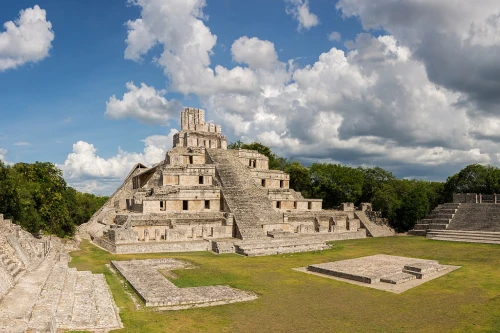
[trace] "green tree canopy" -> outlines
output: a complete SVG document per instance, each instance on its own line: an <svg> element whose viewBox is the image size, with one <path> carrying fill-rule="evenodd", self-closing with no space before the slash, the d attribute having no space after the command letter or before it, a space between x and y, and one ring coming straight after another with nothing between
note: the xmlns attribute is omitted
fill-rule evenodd
<svg viewBox="0 0 500 333"><path fill-rule="evenodd" d="M62 176L62 172L51 163L36 162L32 164L18 163L13 166L7 166L0 161L0 212L8 218L13 218L15 222L34 234L40 230L63 237L73 235L76 225L86 222L95 211L100 208L107 198L81 193L68 186Z"/></svg>

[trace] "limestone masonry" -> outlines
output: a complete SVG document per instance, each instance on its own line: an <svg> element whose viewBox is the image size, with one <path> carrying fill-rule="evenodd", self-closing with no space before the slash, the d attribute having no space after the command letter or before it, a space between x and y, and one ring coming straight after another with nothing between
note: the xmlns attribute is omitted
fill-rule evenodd
<svg viewBox="0 0 500 333"><path fill-rule="evenodd" d="M167 152L164 160L149 168L141 164L134 166L122 185L107 202L79 231L83 237L90 237L94 243L113 253L171 252L211 250L217 253L235 252L245 255L259 255L327 249L326 241L359 238L370 236L389 236L395 234L371 209L371 204L362 204L358 211L351 202L343 204L339 210L322 210L322 199L306 199L299 193L289 188L289 175L281 171L269 170L267 157L255 151L241 149L228 151L226 139L220 126L205 122L204 110L186 107L181 113L181 131L175 134L172 149Z"/></svg>
<svg viewBox="0 0 500 333"><path fill-rule="evenodd" d="M343 281L366 286L396 293L400 293L425 282L441 276L459 268L459 266L440 265L438 261L387 255L383 254L379 254L370 256L352 259L310 265L305 268L298 268L297 270L317 275L331 277Z"/></svg>
<svg viewBox="0 0 500 333"><path fill-rule="evenodd" d="M4 220L0 213L0 333L35 332L60 332L68 330L82 330L96 332L106 332L122 327L117 308L114 302L103 274L93 274L88 271L78 271L73 268L68 268L69 255L66 253L73 248L56 237L45 236L36 238L8 220Z"/></svg>
<svg viewBox="0 0 500 333"><path fill-rule="evenodd" d="M471 193L455 193L453 196L453 203L447 203L439 205L424 219L415 224L414 229L408 232L412 235L425 236L430 239L441 240L482 243L496 244L500 244L500 195L495 194L490 195Z"/></svg>
<svg viewBox="0 0 500 333"><path fill-rule="evenodd" d="M226 286L209 286L186 288L178 288L164 276L159 272L182 269L189 267L189 263L174 259L166 258L155 259L124 261L111 261L112 266L117 269L120 273L131 285L145 303L146 306L162 306L163 310L171 309L176 310L186 308L218 305L244 301L249 301L258 298L255 294Z"/></svg>

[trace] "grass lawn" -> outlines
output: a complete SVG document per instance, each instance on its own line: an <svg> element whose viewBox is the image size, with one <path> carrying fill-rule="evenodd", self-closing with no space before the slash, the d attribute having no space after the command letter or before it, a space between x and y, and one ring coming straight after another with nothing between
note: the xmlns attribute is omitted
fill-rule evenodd
<svg viewBox="0 0 500 333"><path fill-rule="evenodd" d="M372 238L334 242L332 249L316 253L291 254L262 257L244 257L233 254L217 255L207 252L124 255L112 255L85 241L81 243L81 250L73 252L71 266L81 270L90 270L95 273L104 273L115 298L125 328L114 332L442 332L500 332L500 246L494 245L434 241L419 237L392 237L388 238ZM219 306L176 311L156 311L152 308L141 307L137 311L132 300L122 286L120 280L104 266L111 260L121 260L154 258L167 257L187 260L197 265L198 269L174 271L179 276L172 281L179 287L201 286L223 284L257 293L260 297L255 301ZM442 264L457 265L463 267L444 276L425 283L401 294L395 294L295 271L291 268L306 266L310 264L354 258L381 253L386 254L438 260Z"/></svg>

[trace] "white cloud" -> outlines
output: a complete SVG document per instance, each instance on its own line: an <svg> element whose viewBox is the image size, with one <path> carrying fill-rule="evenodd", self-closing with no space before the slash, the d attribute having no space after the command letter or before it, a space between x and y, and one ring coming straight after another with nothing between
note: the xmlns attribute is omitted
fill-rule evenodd
<svg viewBox="0 0 500 333"><path fill-rule="evenodd" d="M444 84L440 84L429 75L429 65L417 41L429 35L410 29L404 30L404 25L393 29L397 34L385 33L377 37L364 33L357 36L355 40L346 42L347 51L333 48L319 55L314 62L301 68L292 61L280 62L272 42L244 36L235 40L231 48L233 61L248 65L229 68L219 65L212 66L210 57L217 38L205 24L203 12L204 1L188 1L176 11L172 5L155 0L142 0L135 3L141 7L140 27L164 48L157 61L170 79L170 89L186 94L194 93L216 123L222 124L225 132L244 141L260 140L282 154L306 161L330 161L355 165L377 165L391 169L407 168L412 175L432 167L449 170L449 166L462 166L469 163L498 163L498 146L490 140L500 140L500 136L494 136L500 125L489 120L495 117L472 117L472 113L482 114L476 107L464 102L465 92ZM385 21L377 16L378 7L362 0L340 1L344 15L360 16L365 27L385 27L394 17L387 17ZM440 16L442 23L430 22L438 33L453 23L454 18L441 11L441 1L437 7L440 14L424 11L410 11L409 23L418 25ZM481 45L493 44L496 37L489 37L496 21L492 17L486 27L475 25L474 33L482 36ZM357 11L365 2L371 9L371 15L350 13L344 5L348 1ZM382 4L388 3L391 11L407 4L382 0ZM144 55L150 50L137 43L135 55ZM469 27L462 32L465 46L471 33ZM289 1L289 5L309 5L303 1ZM456 58L468 50L454 49ZM447 62L436 62L445 67L455 59L449 57ZM411 1L415 5L429 6L430 2L422 1L417 4ZM127 48L135 45L131 36ZM480 137L480 132L489 136Z"/></svg>
<svg viewBox="0 0 500 333"><path fill-rule="evenodd" d="M430 81L447 89L461 93L461 103L465 105L472 103L481 113L496 113L500 105L500 76L492 74L500 72L500 7L500 2L496 0L480 0L476 1L460 0L410 0L406 1L390 0L371 1L367 0L340 0L336 6L346 17L358 17L365 29L383 29L403 45L409 48L414 57L424 64Z"/></svg>
<svg viewBox="0 0 500 333"><path fill-rule="evenodd" d="M16 142L12 145L17 146L27 146L31 145L31 144L27 142L19 141L20 142Z"/></svg>
<svg viewBox="0 0 500 333"><path fill-rule="evenodd" d="M287 14L293 16L299 23L298 30L300 31L304 29L308 30L309 29L319 24L320 23L318 17L314 14L310 12L309 5L309 0L285 0L287 4L285 10Z"/></svg>
<svg viewBox="0 0 500 333"><path fill-rule="evenodd" d="M121 119L129 117L137 119L145 123L166 125L171 118L177 118L182 108L181 102L175 100L168 101L164 96L166 94L166 90L156 90L155 88L142 83L140 87L135 86L133 82L128 82L126 85L128 91L123 96L121 100L116 98L114 94L106 103L106 110L105 115L110 118L115 119Z"/></svg>
<svg viewBox="0 0 500 333"><path fill-rule="evenodd" d="M130 171L135 164L140 163L150 166L163 160L168 149L172 147L173 136L177 131L172 129L167 136L156 135L147 137L143 140L145 147L142 153L128 152L119 148L117 154L109 158L104 158L97 155L97 150L94 145L83 141L79 141L73 145L73 152L68 155L64 163L55 165L62 170L69 185L81 190L96 193L110 194L116 189Z"/></svg>
<svg viewBox="0 0 500 333"><path fill-rule="evenodd" d="M19 17L15 22L9 21L4 23L5 31L0 33L0 71L3 71L15 68L29 62L37 62L47 57L52 46L52 42L54 38L51 22L46 20L46 11L36 5L32 8L28 8L20 11Z"/></svg>
<svg viewBox="0 0 500 333"><path fill-rule="evenodd" d="M328 34L328 40L331 41L335 41L339 42L341 39L341 33L340 33L336 31L332 31L332 32Z"/></svg>
<svg viewBox="0 0 500 333"><path fill-rule="evenodd" d="M231 51L233 59L234 60L240 63L244 63L248 64L250 68L256 69L261 68L268 70L273 68L278 62L278 56L275 50L274 45L272 42L265 40L261 40L255 37L249 39L246 35L238 39L232 44Z"/></svg>
<svg viewBox="0 0 500 333"><path fill-rule="evenodd" d="M6 164L11 164L7 161L6 156L8 152L6 149L4 149L0 148L0 161L2 161Z"/></svg>

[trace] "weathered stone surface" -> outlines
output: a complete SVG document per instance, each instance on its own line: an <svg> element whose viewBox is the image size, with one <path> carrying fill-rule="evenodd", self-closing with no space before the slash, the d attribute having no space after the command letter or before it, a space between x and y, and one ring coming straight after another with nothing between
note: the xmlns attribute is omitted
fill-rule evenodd
<svg viewBox="0 0 500 333"><path fill-rule="evenodd" d="M186 288L178 288L161 274L158 270L172 270L185 268L191 265L186 262L174 259L165 258L163 259L155 259L124 261L112 261L111 263L132 286L147 306L171 306L175 309L179 309L183 307L191 307L215 305L252 300L258 298L255 294L225 286L213 286Z"/></svg>
<svg viewBox="0 0 500 333"><path fill-rule="evenodd" d="M381 254L353 259L309 265L306 269L298 269L300 270L325 276L329 276L341 279L348 282L355 282L375 288L398 293L406 290L420 284L433 278L441 276L455 269L460 268L457 266L441 265L435 260L430 260L386 255ZM387 285L394 285L393 287Z"/></svg>
<svg viewBox="0 0 500 333"><path fill-rule="evenodd" d="M59 330L87 330L95 332L105 332L122 327L111 293L102 275L94 275L90 272L78 272L74 269L68 269L69 256L66 252L76 248L62 243L58 238L52 237L50 242L45 238L37 239L22 230L17 226L10 224L0 223L0 273L4 279L0 280L0 332L55 332Z"/></svg>
<svg viewBox="0 0 500 333"><path fill-rule="evenodd" d="M225 251L232 248L239 253L260 255L323 249L327 246L316 242L322 238L309 239L310 234L335 234L334 239L348 239L365 237L367 230L371 236L381 235L377 230L388 231L381 226L365 226L361 218L355 217L356 209L353 203L344 203L339 210L322 210L322 199L305 199L300 193L289 188L290 175L278 170L269 170L269 158L257 151L242 149L226 150L226 139L221 133L220 126L206 123L204 110L186 107L181 113L181 131L174 136L173 148L166 153L165 160L148 169L137 164L118 191L110 199L101 212L90 220L88 225L80 228L82 232L88 230L94 243L114 253L132 253L209 250L213 249ZM247 241L256 239L267 242L262 250L238 247L239 240ZM234 246L211 246L213 240L234 238ZM281 234L288 237L289 233L295 235L286 242L271 242ZM115 208L113 222L107 222L113 214L108 211L112 201ZM365 203L361 209L371 212L371 206ZM313 241L309 246L305 243L308 239ZM203 250L199 241L205 241Z"/></svg>

